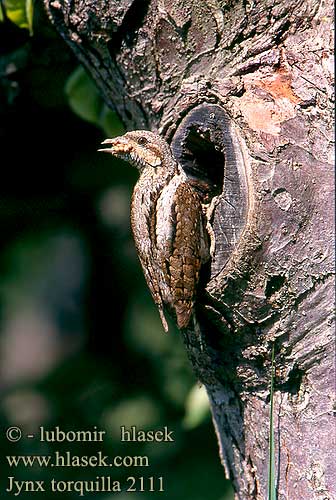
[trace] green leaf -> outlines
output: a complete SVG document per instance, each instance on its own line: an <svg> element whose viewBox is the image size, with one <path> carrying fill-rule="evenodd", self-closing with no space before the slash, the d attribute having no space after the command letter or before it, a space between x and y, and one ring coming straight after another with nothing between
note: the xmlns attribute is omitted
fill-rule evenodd
<svg viewBox="0 0 336 500"><path fill-rule="evenodd" d="M4 14L3 7L1 1L0 2L0 22L4 22Z"/></svg>
<svg viewBox="0 0 336 500"><path fill-rule="evenodd" d="M34 0L4 0L3 4L4 6L5 12L8 19L21 28L28 29L31 36L33 32L33 4Z"/></svg>
<svg viewBox="0 0 336 500"><path fill-rule="evenodd" d="M103 130L108 137L114 137L125 133L125 129L117 114L113 111L106 105L104 105L100 118L99 125Z"/></svg>
<svg viewBox="0 0 336 500"><path fill-rule="evenodd" d="M32 37L33 31L33 22L34 8L33 4L34 0L26 0L26 14L28 25L29 32Z"/></svg>
<svg viewBox="0 0 336 500"><path fill-rule="evenodd" d="M70 76L67 81L65 87L65 91L69 105L74 113L83 119L101 128L110 137L122 134L125 132L124 128L118 117L103 101L95 85L82 66L79 66Z"/></svg>
<svg viewBox="0 0 336 500"><path fill-rule="evenodd" d="M88 76L83 67L79 66L70 76L67 81L65 87L65 92L68 99L68 102L71 108L74 112L76 114L86 121L96 124L99 122L103 104L92 81Z"/></svg>
<svg viewBox="0 0 336 500"><path fill-rule="evenodd" d="M207 419L209 415L209 402L207 394L204 386L199 387L197 384L191 390L187 398L186 405L186 413L183 422L183 426L188 429L192 429L197 427Z"/></svg>

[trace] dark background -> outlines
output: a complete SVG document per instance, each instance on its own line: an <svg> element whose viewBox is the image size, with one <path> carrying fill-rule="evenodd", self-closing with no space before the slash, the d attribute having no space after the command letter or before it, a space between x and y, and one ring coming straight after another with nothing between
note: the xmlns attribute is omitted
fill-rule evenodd
<svg viewBox="0 0 336 500"><path fill-rule="evenodd" d="M96 152L102 139L122 127L113 113L106 113L106 109L69 50L52 28L41 10L34 13L34 36L7 20L0 24L0 142L1 146L0 249L0 401L1 494L9 498L7 474L18 480L94 480L97 476L108 475L124 484L126 476L164 476L165 493L122 493L118 498L150 498L227 500L231 496L229 483L225 480L212 423L203 392L191 370L179 334L173 327L168 335L164 334L157 312L145 284L132 241L129 222L129 201L138 174L125 164ZM51 453L56 450L89 456L101 450L108 455L148 455L151 466L147 469L113 469L20 467L7 470L5 455ZM24 437L29 433L37 433L40 425L48 429L59 426L63 431L98 428L106 430L108 436L103 443L44 443ZM175 443L120 443L120 425L147 430L167 427L174 431ZM25 435L17 444L5 440L5 428L15 425L20 427ZM75 98L79 107L96 107L90 124L73 112ZM38 497L57 498L59 494L35 493ZM77 498L77 493L63 493L62 497ZM110 499L113 493L104 493L99 498ZM99 494L87 493L86 498L96 498Z"/></svg>

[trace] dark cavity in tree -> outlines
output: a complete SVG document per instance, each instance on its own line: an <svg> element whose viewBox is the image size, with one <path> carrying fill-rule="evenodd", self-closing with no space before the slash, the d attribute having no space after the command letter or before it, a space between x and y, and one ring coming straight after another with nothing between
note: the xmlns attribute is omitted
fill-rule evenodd
<svg viewBox="0 0 336 500"><path fill-rule="evenodd" d="M292 370L290 372L288 376L288 380L283 384L279 387L281 391L286 392L294 396L298 394L302 387L303 382L304 372L303 370L296 366L294 366Z"/></svg>
<svg viewBox="0 0 336 500"><path fill-rule="evenodd" d="M267 282L265 290L265 295L268 299L269 298L274 294L280 290L284 284L286 280L284 276L280 275L273 275Z"/></svg>
<svg viewBox="0 0 336 500"><path fill-rule="evenodd" d="M212 196L220 194L223 184L225 157L222 151L212 142L209 129L204 131L196 126L192 126L188 129L185 141L182 147L182 164L187 174L191 177L205 182L209 187Z"/></svg>
<svg viewBox="0 0 336 500"><path fill-rule="evenodd" d="M248 206L248 191L245 167L239 139L236 135L237 129L226 111L220 105L204 103L191 109L179 124L171 143L172 150L175 156L203 197L204 202L209 203L214 196L218 196L212 218L211 223L216 235L216 251L211 262L211 277L215 276L224 268L238 241L246 223Z"/></svg>
<svg viewBox="0 0 336 500"><path fill-rule="evenodd" d="M176 131L171 144L174 155L182 166L191 179L195 180L195 184L204 192L208 199L221 193L224 185L224 177L226 174L228 166L234 164L234 150L230 130L230 123L228 118L222 108L216 105L203 103L194 108L183 118Z"/></svg>

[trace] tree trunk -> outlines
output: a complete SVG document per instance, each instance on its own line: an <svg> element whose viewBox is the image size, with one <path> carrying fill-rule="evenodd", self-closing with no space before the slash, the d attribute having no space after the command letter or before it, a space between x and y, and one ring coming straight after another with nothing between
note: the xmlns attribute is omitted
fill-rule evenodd
<svg viewBox="0 0 336 500"><path fill-rule="evenodd" d="M146 128L159 131L170 143L182 166L193 176L209 181L214 202L212 224L216 242L211 264L198 307L202 335L189 338L186 346L197 375L207 388L226 474L233 480L237 499L267 499L269 416L269 392L272 344L275 348L275 425L277 490L279 500L336 499L335 448L335 430L333 424L334 370L334 344L332 332L333 280L333 148L331 29L333 14L331 2L314 0L246 1L198 0L109 0L44 0L51 20L93 77L107 102L115 109L128 129Z"/></svg>

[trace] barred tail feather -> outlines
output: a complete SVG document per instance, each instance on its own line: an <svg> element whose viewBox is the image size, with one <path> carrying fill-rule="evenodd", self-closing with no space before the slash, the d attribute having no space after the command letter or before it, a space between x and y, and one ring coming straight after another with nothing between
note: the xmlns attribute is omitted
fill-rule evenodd
<svg viewBox="0 0 336 500"><path fill-rule="evenodd" d="M183 301L179 301L174 304L174 306L178 328L181 329L186 328L189 324L192 312L192 303Z"/></svg>

